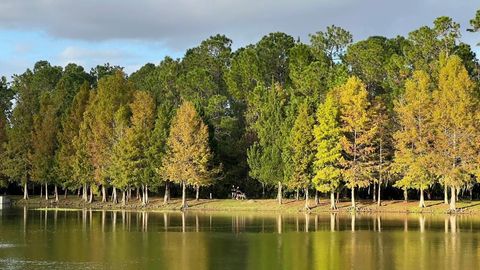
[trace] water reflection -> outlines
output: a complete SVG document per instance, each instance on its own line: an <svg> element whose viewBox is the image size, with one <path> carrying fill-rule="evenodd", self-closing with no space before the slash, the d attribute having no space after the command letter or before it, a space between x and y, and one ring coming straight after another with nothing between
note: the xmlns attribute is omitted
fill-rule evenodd
<svg viewBox="0 0 480 270"><path fill-rule="evenodd" d="M408 232L417 231L422 233L442 230L450 235L462 231L475 232L480 224L480 217L473 216L409 214L385 214L333 213L317 214L303 213L297 215L293 214L245 213L236 214L211 212L165 212L131 211L124 210L112 211L85 209L81 210L35 209L26 208L11 210L2 210L15 212L15 219L20 221L22 230L26 232L33 223L43 229L57 229L58 223L76 223L84 232L98 228L102 232L117 231L117 226L121 226L122 231L135 231L148 232L153 230L159 232L181 232L228 231L235 234L248 232L263 233L275 232L279 234L287 232L310 232L325 231L336 232L349 230L353 232L360 231L382 232L383 230ZM0 219L3 223L10 217L8 216ZM154 228L149 228L151 223Z"/></svg>
<svg viewBox="0 0 480 270"><path fill-rule="evenodd" d="M390 269L443 269L447 267L454 269L475 269L480 261L478 254L480 247L480 217L471 216L394 214L378 215L335 213L316 214L244 213L190 212L100 211L88 209L76 211L48 209L23 209L2 210L0 222L0 269L5 269L14 262L21 268L53 269L48 262L62 263L62 268L74 269L97 268L107 265L111 268L130 269L148 268L171 269L225 269L225 262L233 269Z"/></svg>

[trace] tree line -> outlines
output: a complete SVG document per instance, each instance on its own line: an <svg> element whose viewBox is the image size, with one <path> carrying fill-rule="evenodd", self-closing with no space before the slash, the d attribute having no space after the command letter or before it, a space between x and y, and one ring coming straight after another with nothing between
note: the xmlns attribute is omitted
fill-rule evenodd
<svg viewBox="0 0 480 270"><path fill-rule="evenodd" d="M448 17L439 17L429 26L423 26L404 36L390 38L375 36L353 43L352 36L347 30L332 25L309 36L309 42L305 43L281 32L270 33L253 44L232 51L232 41L224 35L215 35L188 50L180 60L167 57L157 65L147 64L128 76L120 66L100 65L88 71L73 63L61 68L42 60L10 81L3 77L0 82L0 178L2 183L21 186L26 200L35 188L48 199L50 187L57 202L60 189L78 193L88 203L97 195L103 201L126 202L135 196L147 205L149 192L161 190L167 203L172 189L182 193L182 207L186 207L186 191L192 187L198 200L202 190L217 197L226 197L232 186L241 186L249 196L266 196L276 190L279 203L287 192L299 198L302 191L308 209L309 191L314 191L318 203L318 192L329 194L333 210L341 194L350 193L353 209L358 192L367 193L380 205L383 190L396 188L402 191L406 200L410 190L418 190L420 207L425 207L424 195L441 192L453 211L460 194L472 192L480 172L480 115L477 111L480 91L480 65L470 46L460 41L460 25ZM480 28L480 11L478 11L468 31L477 32Z"/></svg>

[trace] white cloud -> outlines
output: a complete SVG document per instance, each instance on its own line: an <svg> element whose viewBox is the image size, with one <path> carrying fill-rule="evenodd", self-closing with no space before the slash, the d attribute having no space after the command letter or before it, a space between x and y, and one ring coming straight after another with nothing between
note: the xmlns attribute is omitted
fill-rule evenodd
<svg viewBox="0 0 480 270"><path fill-rule="evenodd" d="M421 25L430 24L435 17L442 15L451 16L465 26L479 7L475 1L441 0L406 0L402 1L388 0L262 0L145 0L129 1L107 0L64 0L60 1L48 0L1 0L0 5L0 28L11 28L23 30L41 30L55 37L82 40L99 41L119 39L143 40L164 42L172 49L182 50L213 34L225 33L240 45L254 42L263 35L273 31L284 31L295 36L307 37L307 34L324 29L327 25L334 24L340 25L352 31L356 40L371 35L390 35L405 34Z"/></svg>

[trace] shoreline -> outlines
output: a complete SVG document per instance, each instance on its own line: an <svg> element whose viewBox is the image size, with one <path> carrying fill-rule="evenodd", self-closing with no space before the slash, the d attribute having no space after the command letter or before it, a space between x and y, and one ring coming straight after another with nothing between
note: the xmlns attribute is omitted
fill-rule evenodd
<svg viewBox="0 0 480 270"><path fill-rule="evenodd" d="M188 200L189 208L185 211L223 211L256 212L308 213L351 213L350 200L339 201L337 210L333 211L329 208L329 200L323 197L317 206L312 198L309 202L310 206L310 210L304 210L305 200L284 199L282 205L278 204L276 199L256 199L246 200L220 199L201 199L197 201L193 199ZM85 202L76 196L71 196L65 199L62 196L57 203L52 199L47 200L38 196L32 197L26 202L21 196L8 196L11 201L11 205L15 207L35 207L73 209L125 210L160 211L182 211L180 207L182 201L176 198L171 200L167 205L163 204L163 197L151 197L149 202L146 206L142 206L140 201L133 199L124 206L110 202L101 203L98 199L89 204ZM357 203L358 208L355 212L364 213L377 213L386 214L390 213L394 214L403 213L449 214L448 205L439 200L431 201L426 201L426 207L422 209L418 207L418 201L388 200L382 202L382 206L377 206L377 204L370 200L359 200ZM457 203L457 212L454 214L463 214L480 215L480 201L461 201Z"/></svg>

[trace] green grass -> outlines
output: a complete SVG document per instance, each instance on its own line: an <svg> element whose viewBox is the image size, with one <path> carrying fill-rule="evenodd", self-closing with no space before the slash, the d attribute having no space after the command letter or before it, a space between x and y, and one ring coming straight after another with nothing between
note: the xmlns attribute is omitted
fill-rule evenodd
<svg viewBox="0 0 480 270"><path fill-rule="evenodd" d="M117 209L140 210L179 211L181 203L180 199L173 199L166 205L163 204L163 198L157 197L151 197L148 206L142 206L138 200L132 200L124 207L120 204L114 204L110 202L102 203L96 197L93 203L89 204L84 202L79 198L75 196L71 196L66 199L61 197L59 202L55 203L52 199L48 201L37 196L33 197L27 201L23 200L20 196L11 196L13 203L18 206L22 206L27 205L33 208L43 208L47 207L69 209L80 209L84 208L97 209ZM218 199L208 200L202 199L198 201L190 199L188 202L189 210L212 211L245 211L268 212L280 212L289 213L304 212L304 206L305 202L303 200L297 201L290 199L285 199L280 206L275 199L236 200L228 199ZM381 206L368 200L361 200L357 202L358 211L363 212L390 213L434 213L443 214L448 212L448 206L441 201L426 201L426 208L418 208L418 201L383 201ZM461 201L456 203L460 213L471 214L480 214L480 201ZM321 199L319 205L315 206L313 199L309 201L311 213L331 212L329 208L329 201L325 199ZM341 201L338 205L338 212L350 212L350 201Z"/></svg>

